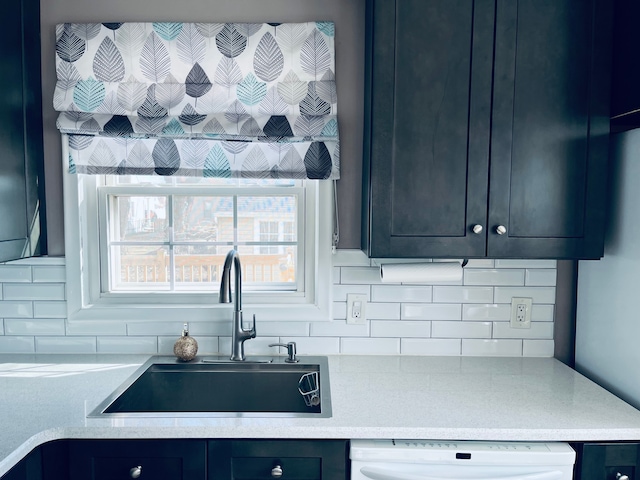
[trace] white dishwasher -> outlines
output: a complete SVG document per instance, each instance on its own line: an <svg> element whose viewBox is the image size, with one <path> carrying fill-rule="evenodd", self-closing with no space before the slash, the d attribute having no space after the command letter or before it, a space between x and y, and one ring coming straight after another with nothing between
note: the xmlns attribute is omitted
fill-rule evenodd
<svg viewBox="0 0 640 480"><path fill-rule="evenodd" d="M572 480L575 460L575 451L566 443L451 441L417 440L352 440L350 449L351 467L351 480L531 480Z"/></svg>

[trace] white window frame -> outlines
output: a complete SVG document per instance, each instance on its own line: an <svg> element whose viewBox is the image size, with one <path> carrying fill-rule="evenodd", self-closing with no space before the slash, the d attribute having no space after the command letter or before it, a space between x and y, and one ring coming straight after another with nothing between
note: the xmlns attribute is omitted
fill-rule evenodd
<svg viewBox="0 0 640 480"><path fill-rule="evenodd" d="M102 294L100 286L101 261L100 257L98 209L100 204L97 190L98 176L68 173L68 157L67 142L63 140L62 165L63 173L67 301L67 318L68 322L97 321L158 322L230 322L229 306L218 303L218 289L207 294L177 294L165 292L151 292L143 294ZM305 265L304 292L253 292L243 291L242 304L246 319L255 313L257 321L330 321L332 317L332 243L333 221L333 181L305 181Z"/></svg>

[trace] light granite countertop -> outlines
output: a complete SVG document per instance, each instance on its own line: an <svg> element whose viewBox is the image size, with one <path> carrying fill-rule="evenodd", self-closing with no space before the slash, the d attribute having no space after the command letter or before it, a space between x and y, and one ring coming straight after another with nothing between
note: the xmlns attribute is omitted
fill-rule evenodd
<svg viewBox="0 0 640 480"><path fill-rule="evenodd" d="M510 358L399 356L329 356L332 418L222 418L200 417L178 418L86 418L87 414L134 372L150 356L102 355L0 355L0 476L37 446L51 440L70 438L377 438L518 441L579 441L640 440L640 412L557 360L545 358Z"/></svg>

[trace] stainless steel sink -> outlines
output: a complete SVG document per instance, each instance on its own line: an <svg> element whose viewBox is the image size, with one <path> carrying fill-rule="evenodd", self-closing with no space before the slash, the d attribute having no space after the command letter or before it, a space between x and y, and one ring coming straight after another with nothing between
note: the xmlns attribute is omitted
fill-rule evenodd
<svg viewBox="0 0 640 480"><path fill-rule="evenodd" d="M129 417L171 417L194 416L236 417L243 416L266 417L331 417L331 408L327 357L309 357L301 356L298 363L284 363L284 357L249 357L244 362L230 361L226 358L206 357L187 363L181 362L172 357L153 357L138 370L87 416L92 417L124 416Z"/></svg>

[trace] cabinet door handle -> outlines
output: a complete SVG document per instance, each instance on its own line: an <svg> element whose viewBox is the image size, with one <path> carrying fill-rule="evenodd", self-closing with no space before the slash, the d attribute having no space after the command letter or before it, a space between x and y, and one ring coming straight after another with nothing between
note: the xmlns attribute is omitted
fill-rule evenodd
<svg viewBox="0 0 640 480"><path fill-rule="evenodd" d="M139 478L142 474L142 466L138 466L130 469L130 477L134 479L135 479Z"/></svg>
<svg viewBox="0 0 640 480"><path fill-rule="evenodd" d="M472 230L474 234L478 234L482 233L483 229L483 226L479 224L477 224L472 227Z"/></svg>
<svg viewBox="0 0 640 480"><path fill-rule="evenodd" d="M622 474L618 472L617 474L616 472L616 480L629 480L629 476L625 474Z"/></svg>
<svg viewBox="0 0 640 480"><path fill-rule="evenodd" d="M507 231L506 227L503 225L498 225L496 228L496 233L499 235L504 235Z"/></svg>
<svg viewBox="0 0 640 480"><path fill-rule="evenodd" d="M283 475L283 470L281 466L280 465L276 465L271 471L271 476L274 478L281 478Z"/></svg>

